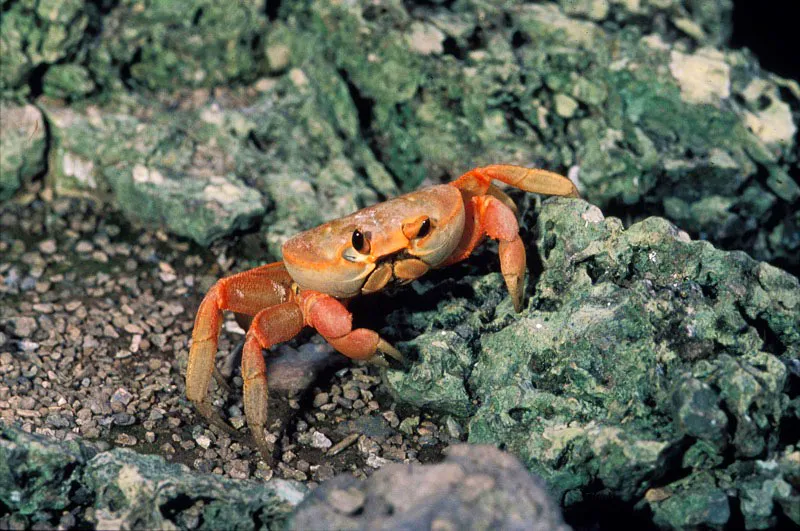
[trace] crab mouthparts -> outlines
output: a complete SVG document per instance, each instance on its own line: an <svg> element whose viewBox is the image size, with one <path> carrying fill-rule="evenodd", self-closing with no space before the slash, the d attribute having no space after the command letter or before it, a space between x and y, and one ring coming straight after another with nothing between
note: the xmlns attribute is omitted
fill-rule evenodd
<svg viewBox="0 0 800 531"><path fill-rule="evenodd" d="M362 294L368 294L380 291L390 285L401 285L406 284L418 278L423 275L429 270L429 266L423 261L418 258L403 254L393 257L389 260L381 262L377 266L369 275L361 290Z"/></svg>

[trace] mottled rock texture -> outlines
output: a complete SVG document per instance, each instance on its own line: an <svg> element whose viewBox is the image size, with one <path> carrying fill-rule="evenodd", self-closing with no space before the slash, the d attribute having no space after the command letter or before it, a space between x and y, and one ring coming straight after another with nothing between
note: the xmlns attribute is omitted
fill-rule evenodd
<svg viewBox="0 0 800 531"><path fill-rule="evenodd" d="M302 530L318 528L324 521L324 527L342 529L467 529L481 530L502 529L567 531L569 527L564 524L558 507L549 497L542 482L530 474L517 459L491 446L458 445L451 447L443 463L430 465L387 465L363 482L345 474L326 482L312 492L297 509L289 525L291 529Z"/></svg>
<svg viewBox="0 0 800 531"><path fill-rule="evenodd" d="M9 102L0 102L0 115L2 122L0 129L0 194L0 201L10 198L19 188L23 183L27 182L44 171L46 167L45 160L46 148L45 127L42 114L34 105L20 105Z"/></svg>
<svg viewBox="0 0 800 531"><path fill-rule="evenodd" d="M105 105L100 114L133 114L140 123L159 116L163 127L193 132L197 110L207 104L232 136L225 148L238 162L233 173L276 209L267 212L262 225L274 254L289 233L426 182L450 178L475 165L498 161L541 166L573 174L587 199L612 214L632 219L661 214L696 236L796 271L800 255L798 164L796 142L800 89L797 83L764 72L747 52L727 50L732 3L667 0L648 2L592 0L534 3L467 0L449 3L369 2L240 3L226 10L207 0L145 3L137 0L103 3L17 1L5 12L0 41L6 61L1 88L7 96L44 95L54 115L60 106L88 100ZM172 191L159 195L130 193L132 176L111 178L124 192L113 197L123 210L203 243L262 218L258 210L225 214L218 221L225 230L189 230L167 216L183 186L192 197L205 186L185 177L175 184L169 174L190 173L168 143L160 172L168 178ZM249 86L249 96L226 97L229 86ZM128 162L148 166L147 153L139 152ZM102 144L115 144L117 132L105 130ZM52 136L71 136L76 130L60 131L53 118ZM128 94L140 96L132 103L119 103Z"/></svg>
<svg viewBox="0 0 800 531"><path fill-rule="evenodd" d="M491 443L510 450L541 476L566 507L592 497L648 506L664 526L735 524L732 507L739 505L749 528L774 524L785 515L796 520L796 511L786 510L800 497L794 472L798 457L796 441L800 341L800 286L796 277L738 252L719 251L706 242L694 241L663 218L649 218L626 229L617 218L605 218L598 208L579 200L546 200L532 227L542 267L522 315L514 315L499 275L466 277L465 282L422 283L420 290L430 303L409 315L392 315L400 336L415 338L400 346L419 357L410 370L389 372L387 382L401 401L469 418L469 443Z"/></svg>
<svg viewBox="0 0 800 531"><path fill-rule="evenodd" d="M55 526L59 524L104 529L114 528L175 529L248 529L281 527L294 506L302 500L306 489L293 482L273 478L268 484L252 481L227 479L211 474L202 475L190 472L186 466L166 462L159 456L141 455L121 448L101 453L76 441L57 443L25 433L17 429L0 425L0 503L11 512L10 517L25 526Z"/></svg>
<svg viewBox="0 0 800 531"><path fill-rule="evenodd" d="M0 200L6 201L35 178L43 179L36 191L85 195L113 205L129 219L205 245L242 231L257 231L258 248L240 266L279 258L281 242L297 232L416 187L451 179L471 167L497 161L543 167L571 175L587 201L548 200L540 209L521 196L530 272L524 313L513 314L491 251L477 253L469 264L434 273L405 293L374 299L399 308L373 325L416 359L407 371L389 371L386 380L399 401L464 420L472 443L491 443L508 449L542 477L568 514L622 507L664 527L761 528L798 523L800 396L798 279L778 268L800 272L800 198L797 126L800 116L800 85L762 70L749 51L727 49L732 1L670 0L455 1L241 2L223 8L212 0L142 1L21 0L4 4L0 27L2 140ZM90 459L75 448L53 457L62 471ZM375 310L360 313L366 321L379 318Z"/></svg>

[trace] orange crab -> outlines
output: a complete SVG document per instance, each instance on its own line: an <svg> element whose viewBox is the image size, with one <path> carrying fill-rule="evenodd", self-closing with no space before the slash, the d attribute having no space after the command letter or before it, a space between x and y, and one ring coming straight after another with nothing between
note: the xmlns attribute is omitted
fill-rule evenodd
<svg viewBox="0 0 800 531"><path fill-rule="evenodd" d="M359 211L292 237L282 247L283 261L269 264L218 280L201 302L195 321L186 374L186 394L206 420L229 432L236 432L214 411L207 394L212 375L222 381L214 363L224 309L252 317L242 352L242 376L244 383L244 406L247 423L263 456L269 455L263 430L267 419L267 375L262 350L295 337L306 325L312 327L339 352L353 359L387 363L378 353L403 361L403 355L371 329L352 329L352 315L347 309L347 302L356 296L378 292L390 286L409 283L431 270L463 261L486 236L498 240L501 270L516 311L521 311L524 273L526 264L525 251L518 233L515 204L505 193L491 183L493 179L529 192L578 198L577 189L569 179L551 172L508 165L492 165L471 170L451 183L424 188Z"/></svg>

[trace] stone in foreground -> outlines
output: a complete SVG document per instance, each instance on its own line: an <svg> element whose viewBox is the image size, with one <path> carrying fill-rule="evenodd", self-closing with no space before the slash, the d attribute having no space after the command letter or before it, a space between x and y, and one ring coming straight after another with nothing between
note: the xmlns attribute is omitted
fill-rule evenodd
<svg viewBox="0 0 800 531"><path fill-rule="evenodd" d="M429 465L388 464L363 482L345 474L322 484L298 508L290 524L291 529L301 530L323 527L339 529L485 529L568 530L557 507L548 496L541 481L527 472L517 459L491 446L458 445L451 448L444 463Z"/></svg>

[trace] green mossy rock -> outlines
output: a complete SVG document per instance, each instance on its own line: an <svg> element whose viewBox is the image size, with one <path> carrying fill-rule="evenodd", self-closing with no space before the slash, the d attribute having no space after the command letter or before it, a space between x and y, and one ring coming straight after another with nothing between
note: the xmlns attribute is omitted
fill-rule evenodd
<svg viewBox="0 0 800 531"><path fill-rule="evenodd" d="M235 175L236 141L215 122L216 116L207 112L161 113L158 107L140 107L135 99L104 107L47 107L54 143L51 153L49 177L57 192L64 194L83 193L103 198L111 196L129 218L190 238L202 245L237 230L248 228L264 215L262 195L247 185Z"/></svg>
<svg viewBox="0 0 800 531"><path fill-rule="evenodd" d="M168 463L160 456L142 455L126 449L99 452L77 440L59 443L25 433L13 427L0 425L0 503L9 509L13 519L25 526L56 527L63 512L68 511L87 519L78 522L79 526L101 529L115 528L169 529L186 528L209 529L253 529L256 522L268 529L282 528L292 510L304 497L306 489L298 483L275 478L268 483L245 480L233 480L210 474L203 475L192 472L184 465Z"/></svg>
<svg viewBox="0 0 800 531"><path fill-rule="evenodd" d="M94 91L96 86L86 68L80 65L74 64L66 64L62 65L54 65L48 69L43 78L43 91L47 96L69 100L78 99L87 95Z"/></svg>
<svg viewBox="0 0 800 531"><path fill-rule="evenodd" d="M43 513L52 512L58 514L72 503L71 497L77 486L78 475L73 474L86 464L97 451L73 441L58 444L51 441L29 435L17 429L0 424L0 500L10 511L35 520L41 519Z"/></svg>
<svg viewBox="0 0 800 531"><path fill-rule="evenodd" d="M22 184L44 171L46 167L46 137L44 120L38 108L32 105L19 105L8 102L0 102L0 121L2 125L0 129L0 184L0 201L10 198Z"/></svg>
<svg viewBox="0 0 800 531"><path fill-rule="evenodd" d="M800 372L800 285L797 278L742 253L717 250L709 242L694 241L663 218L649 218L626 229L617 218L605 218L598 208L580 200L548 199L536 217L537 249L543 265L525 311L515 316L506 297L489 309L481 301L485 290L476 290L478 301L458 294L453 285L440 291L441 303L402 322L420 335L408 344L422 354L410 371L389 371L386 382L400 401L468 418L470 443L492 443L517 454L530 469L543 477L567 507L590 494L628 503L647 503L652 489L667 488L676 493L674 500L658 502L657 519L669 528L690 525L723 526L731 516L729 486L743 504L747 496L773 500L776 507L799 495L796 483L775 484L731 474L732 467L746 467L756 460L775 459L774 474L791 476L790 459L777 460L782 451L795 456L781 437L798 419L790 383ZM464 318L456 330L468 329L466 342L447 330L447 316L476 312L472 322ZM753 521L774 522L780 511L770 504L763 515L754 509ZM504 296L501 276L494 273L483 280ZM663 481L672 475L686 477L673 485ZM451 381L453 373L462 375L462 381ZM470 276L460 283L475 286Z"/></svg>
<svg viewBox="0 0 800 531"><path fill-rule="evenodd" d="M378 8L368 1L344 3L312 2L293 9L295 59L323 57L331 61L347 80L354 97L370 111L362 116L361 128L380 159L404 189L413 189L426 178L454 176L470 167L492 162L508 162L574 172L587 200L618 215L665 214L689 232L727 248L745 249L758 258L794 265L800 260L797 208L800 187L792 176L798 166L796 140L800 86L759 71L746 54L717 48L728 36L731 2L647 2L565 1L559 3L492 3L475 0L456 3L449 8L390 2ZM680 37L660 33L652 19L667 16L681 31ZM613 31L604 21L638 21Z"/></svg>
<svg viewBox="0 0 800 531"><path fill-rule="evenodd" d="M171 90L183 87L208 87L256 79L266 68L262 40L268 21L261 1L249 0L224 5L212 0L122 0L103 19L103 28L96 44L90 51L86 66L102 86L109 90L119 90L128 87L146 91Z"/></svg>
<svg viewBox="0 0 800 531"><path fill-rule="evenodd" d="M0 29L0 53L3 63L0 73L0 94L7 93L27 94L30 90L27 84L34 75L35 71L72 58L80 58L83 54L82 46L88 41L87 29L96 27L99 21L99 15L94 3L89 3L82 0L23 0L4 4Z"/></svg>

